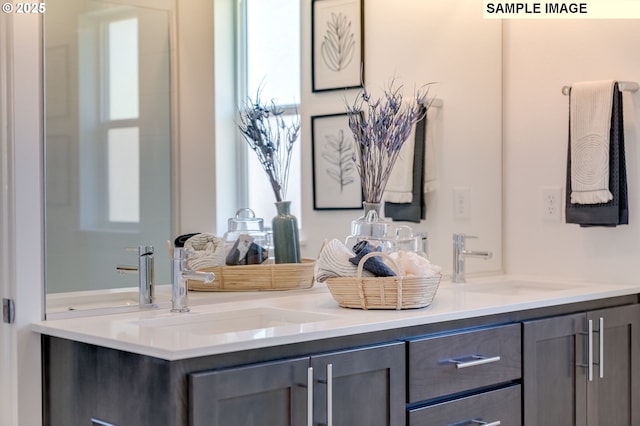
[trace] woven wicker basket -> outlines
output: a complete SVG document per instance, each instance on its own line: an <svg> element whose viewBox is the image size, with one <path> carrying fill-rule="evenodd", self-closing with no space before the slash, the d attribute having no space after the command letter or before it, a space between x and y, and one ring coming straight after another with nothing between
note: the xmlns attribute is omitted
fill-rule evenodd
<svg viewBox="0 0 640 426"><path fill-rule="evenodd" d="M374 256L379 256L388 261L396 274L400 270L394 260L386 254L379 252L373 252L364 256L359 263L356 277L348 277L330 278L325 281L332 295L341 307L366 309L409 309L426 307L431 304L439 285L441 275L429 276L362 277L362 269L366 260Z"/></svg>
<svg viewBox="0 0 640 426"><path fill-rule="evenodd" d="M204 268L202 271L215 273L215 280L211 283L206 284L195 280L188 280L188 289L196 291L257 291L303 289L312 287L314 283L314 275L315 259L302 259L302 263L294 263L278 264L272 263L256 265L245 265Z"/></svg>

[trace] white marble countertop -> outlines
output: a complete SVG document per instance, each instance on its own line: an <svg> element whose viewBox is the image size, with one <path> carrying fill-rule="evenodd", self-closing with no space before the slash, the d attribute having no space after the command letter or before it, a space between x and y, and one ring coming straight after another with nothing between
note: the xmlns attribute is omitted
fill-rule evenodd
<svg viewBox="0 0 640 426"><path fill-rule="evenodd" d="M433 303L427 308L400 311L388 310L363 310L340 308L324 284L316 284L312 289L280 292L226 293L200 293L190 292L191 312L185 314L171 313L167 304L161 304L158 308L103 315L73 317L41 321L32 325L32 330L38 333L169 360L176 360L356 334L531 309L640 293L640 284L610 284L532 277L498 276L471 279L465 284L441 283Z"/></svg>

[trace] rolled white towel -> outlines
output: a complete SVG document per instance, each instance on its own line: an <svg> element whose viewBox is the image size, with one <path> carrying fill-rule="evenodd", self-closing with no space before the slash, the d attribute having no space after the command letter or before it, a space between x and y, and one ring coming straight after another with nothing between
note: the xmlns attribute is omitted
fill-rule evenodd
<svg viewBox="0 0 640 426"><path fill-rule="evenodd" d="M357 276L357 267L348 260L356 255L343 243L335 238L325 243L320 253L316 263L315 272L316 281L323 282L328 278ZM374 276L369 271L363 271L362 276Z"/></svg>
<svg viewBox="0 0 640 426"><path fill-rule="evenodd" d="M206 268L224 266L225 260L224 244L222 240L214 235L209 233L201 233L191 237L183 244L188 253L187 260L187 267L194 271Z"/></svg>

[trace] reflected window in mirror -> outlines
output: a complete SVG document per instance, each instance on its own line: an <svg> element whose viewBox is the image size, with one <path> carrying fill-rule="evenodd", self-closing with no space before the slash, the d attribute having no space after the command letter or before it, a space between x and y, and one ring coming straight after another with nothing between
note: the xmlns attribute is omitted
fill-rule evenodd
<svg viewBox="0 0 640 426"><path fill-rule="evenodd" d="M80 19L82 32L91 36L79 39L80 93L81 115L84 114L88 138L81 139L81 151L87 154L81 157L92 166L82 168L81 175L83 190L81 219L84 229L108 229L128 231L137 229L140 219L140 143L139 20L134 11L128 8L123 11L84 14Z"/></svg>
<svg viewBox="0 0 640 426"><path fill-rule="evenodd" d="M139 223L140 219L140 188L139 127L135 125L139 115L138 18L129 18L110 21L106 35L108 74L102 83L108 85L108 118L104 121L107 135L107 160L108 202L109 222Z"/></svg>
<svg viewBox="0 0 640 426"><path fill-rule="evenodd" d="M298 117L300 97L300 0L238 0L242 13L236 37L239 56L243 58L240 62L237 75L238 79L239 105L241 105L248 99L255 100L258 91L262 102L273 101L284 110L284 114L292 120ZM255 211L257 217L270 218L275 215L275 198L271 186L257 157L242 139L241 167L247 173L240 173L241 178L240 187L244 189L245 197L238 200ZM301 191L300 140L294 146L287 193L287 199L292 202L291 209L301 225Z"/></svg>

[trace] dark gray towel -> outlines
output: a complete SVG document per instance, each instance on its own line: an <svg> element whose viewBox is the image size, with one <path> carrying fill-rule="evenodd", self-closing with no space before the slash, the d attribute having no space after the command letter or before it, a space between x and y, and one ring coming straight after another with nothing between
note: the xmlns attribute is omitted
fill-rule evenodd
<svg viewBox="0 0 640 426"><path fill-rule="evenodd" d="M373 273L375 277L380 277L397 276L383 261L380 257L373 256L369 258L364 262L363 269ZM367 240L361 240L353 246L353 251L356 256L349 259L352 264L358 266L362 258L373 251L381 251L381 247L373 247Z"/></svg>
<svg viewBox="0 0 640 426"><path fill-rule="evenodd" d="M623 98L618 88L618 84L614 83L610 138L609 163L609 190L613 196L612 200L606 203L592 204L574 204L570 202L571 186L571 148L569 143L567 162L565 215L567 223L573 223L578 224L582 227L600 226L611 227L628 223L628 201L624 138L623 113Z"/></svg>
<svg viewBox="0 0 640 426"><path fill-rule="evenodd" d="M407 221L417 223L426 218L426 211L424 191L424 171L425 155L426 133L427 117L426 110L423 106L424 117L416 123L415 134L412 185L412 201L409 203L399 203L385 202L385 208L384 212L386 217L390 218L394 221Z"/></svg>

